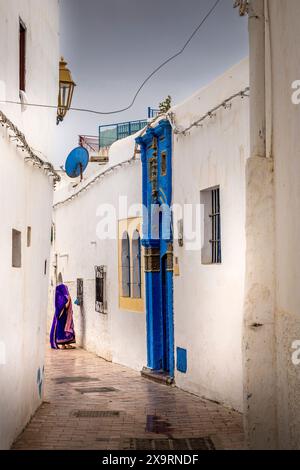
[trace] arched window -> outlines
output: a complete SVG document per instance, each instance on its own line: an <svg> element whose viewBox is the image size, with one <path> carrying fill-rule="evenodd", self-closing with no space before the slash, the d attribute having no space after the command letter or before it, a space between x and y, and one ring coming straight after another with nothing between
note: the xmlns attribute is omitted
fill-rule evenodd
<svg viewBox="0 0 300 470"><path fill-rule="evenodd" d="M132 298L141 298L141 244L139 231L135 230L133 234L132 241L132 255L133 269L132 278L133 276L132 285L133 286L132 293Z"/></svg>
<svg viewBox="0 0 300 470"><path fill-rule="evenodd" d="M122 236L122 247L121 251L122 269L122 296L125 297L130 297L130 246L129 237L127 232L124 232Z"/></svg>

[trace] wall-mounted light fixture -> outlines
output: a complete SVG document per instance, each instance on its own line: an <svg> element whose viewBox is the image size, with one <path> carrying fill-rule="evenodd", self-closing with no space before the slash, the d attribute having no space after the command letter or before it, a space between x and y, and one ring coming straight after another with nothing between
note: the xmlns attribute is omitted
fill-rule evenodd
<svg viewBox="0 0 300 470"><path fill-rule="evenodd" d="M57 121L57 125L62 122L67 113L71 106L73 95L74 89L76 85L72 78L70 70L66 67L67 63L62 56L60 61L59 68L59 93L58 98Z"/></svg>

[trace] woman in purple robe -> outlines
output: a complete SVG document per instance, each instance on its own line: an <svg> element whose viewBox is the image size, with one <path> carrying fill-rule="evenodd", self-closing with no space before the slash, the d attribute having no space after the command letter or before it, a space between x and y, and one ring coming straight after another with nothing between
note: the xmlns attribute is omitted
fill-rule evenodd
<svg viewBox="0 0 300 470"><path fill-rule="evenodd" d="M50 343L52 349L73 349L71 344L76 342L75 337L74 324L73 319L73 315L72 302L67 286L63 284L56 286L55 303L55 312L52 326L50 334Z"/></svg>

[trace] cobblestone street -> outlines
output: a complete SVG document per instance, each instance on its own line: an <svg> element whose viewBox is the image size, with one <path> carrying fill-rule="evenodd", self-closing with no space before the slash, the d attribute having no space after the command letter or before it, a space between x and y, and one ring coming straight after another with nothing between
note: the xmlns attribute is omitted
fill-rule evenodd
<svg viewBox="0 0 300 470"><path fill-rule="evenodd" d="M119 365L109 363L96 356L81 349L71 350L47 351L44 402L24 431L15 442L13 449L147 449L159 450L176 449L181 450L192 449L243 449L242 415L177 389L152 382L141 377L139 373Z"/></svg>

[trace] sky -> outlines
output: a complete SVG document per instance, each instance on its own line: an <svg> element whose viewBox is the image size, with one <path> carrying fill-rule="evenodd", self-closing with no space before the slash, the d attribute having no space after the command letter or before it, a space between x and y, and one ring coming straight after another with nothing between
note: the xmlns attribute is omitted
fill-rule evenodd
<svg viewBox="0 0 300 470"><path fill-rule="evenodd" d="M61 54L67 62L76 85L72 106L103 111L115 110L127 106L141 83L159 64L179 50L215 2L215 0L60 0L60 46ZM71 111L57 129L55 164L59 166L64 164L69 152L78 145L78 134L97 135L99 125L146 118L148 105L155 108L167 95L171 95L173 104L178 104L248 55L248 42L247 19L239 17L237 10L233 9L234 0L221 0L216 10L196 35L183 53L157 73L144 87L132 108L125 112L111 115L99 116Z"/></svg>

